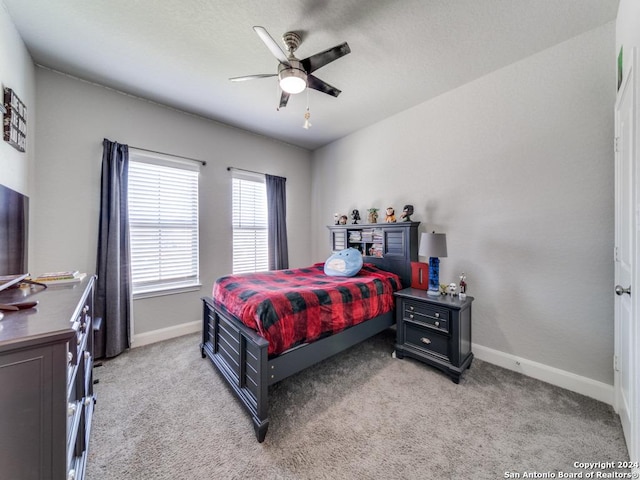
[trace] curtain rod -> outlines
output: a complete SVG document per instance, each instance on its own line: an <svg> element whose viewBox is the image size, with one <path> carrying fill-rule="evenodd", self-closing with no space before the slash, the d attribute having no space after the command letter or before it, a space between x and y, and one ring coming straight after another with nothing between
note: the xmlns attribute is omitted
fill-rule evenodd
<svg viewBox="0 0 640 480"><path fill-rule="evenodd" d="M234 170L251 173L261 175L266 175L266 174L262 172L252 171L253 170L242 169L234 167L227 167L227 171L231 171Z"/></svg>
<svg viewBox="0 0 640 480"><path fill-rule="evenodd" d="M166 155L200 163L202 166L206 166L207 162L202 160L192 158L179 155L171 154L157 151L143 148L134 146L129 146L129 147L134 149L151 153L154 153L162 155Z"/></svg>

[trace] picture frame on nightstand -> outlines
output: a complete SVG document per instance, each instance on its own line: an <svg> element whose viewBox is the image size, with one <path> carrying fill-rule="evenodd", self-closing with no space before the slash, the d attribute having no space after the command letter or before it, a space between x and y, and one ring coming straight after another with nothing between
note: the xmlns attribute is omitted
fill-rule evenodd
<svg viewBox="0 0 640 480"><path fill-rule="evenodd" d="M412 277L411 280L411 287L422 290L428 290L429 286L428 284L429 276L429 264L422 262L411 262Z"/></svg>

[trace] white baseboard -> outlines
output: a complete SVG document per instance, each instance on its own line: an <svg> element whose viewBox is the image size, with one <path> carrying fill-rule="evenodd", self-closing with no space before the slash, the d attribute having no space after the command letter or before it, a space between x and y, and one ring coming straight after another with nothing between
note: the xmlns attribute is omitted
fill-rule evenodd
<svg viewBox="0 0 640 480"><path fill-rule="evenodd" d="M198 320L191 322L185 323L165 328L139 334L134 334L131 347L135 348L154 343L174 338L193 333L200 332L202 328L202 320Z"/></svg>
<svg viewBox="0 0 640 480"><path fill-rule="evenodd" d="M614 405L614 390L613 386L546 365L479 345L473 344L472 350L476 358L545 382L598 400L610 405Z"/></svg>
<svg viewBox="0 0 640 480"><path fill-rule="evenodd" d="M543 364L525 359L480 345L474 344L472 348L475 357L481 360L525 375L592 398L606 403L610 405L614 405L614 387L610 385ZM202 320L195 321L134 335L132 344L132 348L138 347L201 331Z"/></svg>

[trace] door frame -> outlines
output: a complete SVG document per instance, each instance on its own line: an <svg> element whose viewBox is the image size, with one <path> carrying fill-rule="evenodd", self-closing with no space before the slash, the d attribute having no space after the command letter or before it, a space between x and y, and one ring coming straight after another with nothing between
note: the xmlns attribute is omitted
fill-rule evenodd
<svg viewBox="0 0 640 480"><path fill-rule="evenodd" d="M620 178L618 159L619 150L618 145L620 134L619 130L618 109L623 94L630 88L632 97L632 138L633 146L632 155L630 196L632 208L631 223L632 240L631 245L631 305L629 366L619 366L622 343L625 339L621 338L620 317L620 299L616 298L614 302L615 307L614 318L615 322L614 335L614 409L619 413L622 406L620 373L621 369L630 369L632 373L629 389L629 427L624 433L631 462L640 462L640 328L638 324L638 313L640 289L638 282L640 278L640 263L637 256L640 251L640 179L640 163L639 152L640 140L639 109L640 83L637 78L638 56L637 49L633 48L629 56L630 61L617 94L614 113L615 119L615 248L614 260L615 272L614 280L616 285L620 282L620 270L618 258L619 238L619 205L620 199L619 188L624 179ZM634 473L640 473L640 468L633 468Z"/></svg>

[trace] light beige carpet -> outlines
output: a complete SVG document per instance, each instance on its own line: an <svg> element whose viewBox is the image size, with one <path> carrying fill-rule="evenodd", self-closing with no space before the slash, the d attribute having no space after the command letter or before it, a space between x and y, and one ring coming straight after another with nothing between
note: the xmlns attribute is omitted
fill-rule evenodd
<svg viewBox="0 0 640 480"><path fill-rule="evenodd" d="M257 443L250 419L207 358L201 359L197 334L131 350L95 369L97 402L92 428L87 478L93 480L189 479L193 480L236 479L499 479L510 473L539 472L587 472L573 463L584 462L629 460L618 417L608 405L475 359L458 386L441 372L413 360L392 358L394 335L390 330L277 384L270 389L270 426L264 444Z"/></svg>

